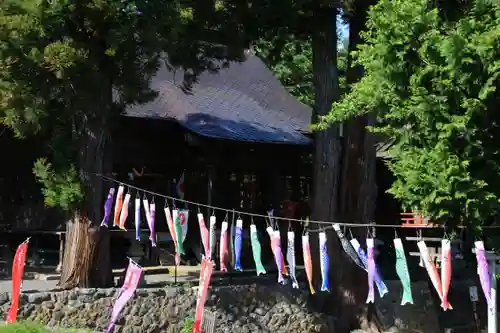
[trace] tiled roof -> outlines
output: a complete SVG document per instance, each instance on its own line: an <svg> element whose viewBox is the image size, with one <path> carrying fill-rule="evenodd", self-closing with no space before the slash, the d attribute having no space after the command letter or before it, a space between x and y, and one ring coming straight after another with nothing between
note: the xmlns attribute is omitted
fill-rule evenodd
<svg viewBox="0 0 500 333"><path fill-rule="evenodd" d="M253 142L282 143L307 145L312 142L305 134L308 130L312 112L311 108L299 102L287 92L273 74L257 56L249 55L246 61L239 63L233 63L227 68L222 69L217 73L203 73L188 94L180 89L184 76L182 71L171 72L164 67L160 69L152 81L152 87L160 93L154 101L141 105L132 105L126 112L127 116L168 119L175 120L191 131L207 137Z"/></svg>

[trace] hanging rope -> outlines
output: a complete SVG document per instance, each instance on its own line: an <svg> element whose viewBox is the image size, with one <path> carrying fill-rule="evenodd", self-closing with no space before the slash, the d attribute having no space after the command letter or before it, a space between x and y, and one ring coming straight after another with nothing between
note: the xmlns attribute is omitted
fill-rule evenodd
<svg viewBox="0 0 500 333"><path fill-rule="evenodd" d="M210 209L214 212L217 211L226 212L226 214L235 213L239 215L269 219L269 215L247 212L210 205L173 197L138 187L101 174L94 173L94 175L98 176L105 180L134 189L139 193L148 194L166 199L172 201L175 208L175 202L180 202L199 207L204 207ZM332 229L334 224L346 227L355 228L403 228L408 229L408 226L387 224L365 223L344 222L313 220L308 220L309 223L314 223L323 226L319 229L323 230ZM304 220L298 219L281 217L272 215L273 220L296 222L297 223L304 224ZM430 229L437 228L442 229L446 226L436 225L432 226L422 226L421 228ZM486 228L491 229L500 228L500 225L496 226L483 226L480 228ZM467 228L467 226L456 226L456 228L463 229ZM319 230L309 230L310 232L319 231ZM413 227L418 229L418 226Z"/></svg>

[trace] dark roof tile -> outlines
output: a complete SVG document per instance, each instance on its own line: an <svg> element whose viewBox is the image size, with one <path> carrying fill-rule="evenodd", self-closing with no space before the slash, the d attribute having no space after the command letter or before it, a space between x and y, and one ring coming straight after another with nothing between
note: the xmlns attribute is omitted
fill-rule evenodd
<svg viewBox="0 0 500 333"><path fill-rule="evenodd" d="M159 92L159 96L152 102L141 105L134 105L125 112L128 116L169 119L177 121L190 130L204 136L242 141L299 144L310 144L311 140L302 133L308 131L312 110L292 97L257 56L251 55L243 63L232 63L229 68L222 69L217 73L203 73L193 88L191 93L184 93L180 88L183 78L183 71L172 72L163 67L152 80L152 87Z"/></svg>

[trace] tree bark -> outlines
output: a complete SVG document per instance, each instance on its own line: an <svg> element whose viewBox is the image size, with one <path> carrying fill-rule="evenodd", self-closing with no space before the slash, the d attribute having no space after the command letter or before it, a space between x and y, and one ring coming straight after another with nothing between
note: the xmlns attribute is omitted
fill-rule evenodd
<svg viewBox="0 0 500 333"><path fill-rule="evenodd" d="M113 284L110 262L109 231L105 228L100 227L102 215L101 210L103 206L103 181L99 175L110 169L108 152L110 132L108 124L112 106L111 99L104 98L112 94L104 95L97 110L102 112L91 111L79 118L74 125L74 137L80 148L78 155L78 167L80 182L84 196L84 200L74 212L71 218L67 223L67 230L62 269L59 285L63 288L86 287L107 287ZM108 92L103 88L103 95ZM103 108L102 105L108 106Z"/></svg>
<svg viewBox="0 0 500 333"><path fill-rule="evenodd" d="M334 124L325 131L316 132L314 140L315 145L313 171L312 220L337 221L339 180L341 145L338 125ZM325 19L316 19L324 25L318 24L312 39L313 62L313 74L315 90L314 116L313 123L320 116L327 115L331 111L332 103L339 98L339 85L337 65L337 29L336 20L337 8L330 8L330 15L325 15L325 9L321 9L316 17ZM337 313L337 296L340 295L338 288L338 267L342 267L345 259L340 252L340 248L337 237L329 230L327 235L328 243L328 251L332 265L329 270L330 287L336 288L329 293L317 293L314 297L314 305L318 311ZM311 253L319 253L318 230L325 225L311 225L310 229L315 231L310 234ZM314 272L320 272L319 254L312 256ZM320 274L315 274L315 285L320 285ZM337 315L338 323L343 321ZM335 332L345 332L340 329Z"/></svg>
<svg viewBox="0 0 500 333"><path fill-rule="evenodd" d="M315 132L314 142L315 146L314 159L312 216L313 220L324 220L329 221L337 218L338 198L337 194L338 190L339 160L341 149L338 125L334 124L325 131ZM313 123L321 116L328 114L331 110L332 103L339 98L339 87L337 67L337 36L335 19L336 9L331 9L331 16L334 23L325 22L323 29L318 28L312 38L313 60L313 72L315 91L315 101L313 111Z"/></svg>
<svg viewBox="0 0 500 333"><path fill-rule="evenodd" d="M375 175L375 165L376 161L375 142L373 134L367 131L366 126L373 124L372 116L364 116L346 121L344 128L344 148L339 215L345 220L356 223L369 223L373 221L375 208L375 202L377 193ZM343 275L342 282L346 291L343 298L340 314L349 324L349 329L360 328L366 332L380 332L375 322L374 310L373 306L366 306L365 302L367 293L366 273L358 268L351 264L346 266L342 273ZM349 51L346 78L348 88L362 77L363 69L359 66L352 66L352 59L351 52L356 50L361 41L360 33L365 27L369 2L363 1L356 1L354 11L349 18ZM359 239L364 239L367 231L353 228L352 233Z"/></svg>

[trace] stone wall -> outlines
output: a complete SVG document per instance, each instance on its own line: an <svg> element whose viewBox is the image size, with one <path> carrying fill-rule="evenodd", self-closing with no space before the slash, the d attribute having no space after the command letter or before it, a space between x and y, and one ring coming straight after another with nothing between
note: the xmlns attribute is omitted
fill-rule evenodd
<svg viewBox="0 0 500 333"><path fill-rule="evenodd" d="M309 311L307 303L307 295L278 285L267 286L262 285L221 287L212 289L206 303L206 309L214 311L216 315L215 332L233 333L268 332L278 333L283 332L297 333L330 332L331 318ZM70 327L103 332L108 324L117 289L76 289L69 291L59 291L22 294L18 318L39 322L51 327ZM196 301L196 293L193 288L139 289L123 311L117 323L115 332L134 333L161 332L179 333L186 318L193 315ZM3 292L0 296L0 308L5 312L9 306L9 294Z"/></svg>
<svg viewBox="0 0 500 333"><path fill-rule="evenodd" d="M376 300L375 304L380 322L381 326L385 329L385 332L412 333L437 333L441 332L438 316L439 307L436 304L435 297L433 297L434 290L430 291L428 281L412 282L412 287L413 305L408 304L403 306L401 304L402 289L400 281L385 281L390 292L384 298Z"/></svg>

